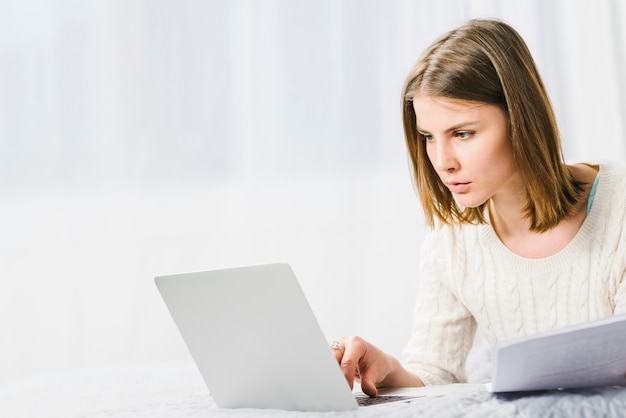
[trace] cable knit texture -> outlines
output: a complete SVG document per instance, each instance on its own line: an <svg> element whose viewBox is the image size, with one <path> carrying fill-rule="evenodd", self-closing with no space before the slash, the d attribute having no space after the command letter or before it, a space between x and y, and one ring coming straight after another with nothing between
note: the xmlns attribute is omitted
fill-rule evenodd
<svg viewBox="0 0 626 418"><path fill-rule="evenodd" d="M609 162L600 164L599 181L593 205L578 233L566 247L552 256L540 259L528 259L514 254L500 240L489 223L481 225L447 226L431 231L424 242L420 262L420 286L411 338L403 353L405 366L427 384L440 384L466 381L465 361L478 327L490 344L584 321L592 320L618 313L626 312L626 261L626 166Z"/></svg>

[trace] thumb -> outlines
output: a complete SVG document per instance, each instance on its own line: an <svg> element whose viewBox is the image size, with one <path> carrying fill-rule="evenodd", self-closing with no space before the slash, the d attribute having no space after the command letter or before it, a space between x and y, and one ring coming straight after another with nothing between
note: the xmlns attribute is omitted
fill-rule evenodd
<svg viewBox="0 0 626 418"><path fill-rule="evenodd" d="M361 388L364 393L369 396L374 397L378 395L378 390L375 384L371 378L367 376L362 376L361 379Z"/></svg>

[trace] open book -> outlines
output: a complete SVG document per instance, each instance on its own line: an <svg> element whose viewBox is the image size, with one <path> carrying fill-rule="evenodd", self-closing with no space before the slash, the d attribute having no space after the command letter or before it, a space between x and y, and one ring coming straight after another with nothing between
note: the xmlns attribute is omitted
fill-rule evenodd
<svg viewBox="0 0 626 418"><path fill-rule="evenodd" d="M490 392L496 392L546 390L564 388L578 388L598 386L626 385L626 313L529 336L497 344L493 349L493 371Z"/></svg>

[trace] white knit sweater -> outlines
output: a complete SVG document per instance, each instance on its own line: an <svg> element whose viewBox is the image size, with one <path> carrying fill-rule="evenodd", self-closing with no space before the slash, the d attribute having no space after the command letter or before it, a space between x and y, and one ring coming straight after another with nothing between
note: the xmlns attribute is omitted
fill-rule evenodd
<svg viewBox="0 0 626 418"><path fill-rule="evenodd" d="M405 367L416 374L426 384L437 384L466 381L465 361L478 327L490 343L506 340L583 321L591 320L626 311L626 181L626 167L615 163L602 163L600 167L599 180L593 205L578 233L568 245L555 255L541 259L528 259L512 253L499 239L490 224L447 227L433 230L424 241L420 263L420 287L411 337L403 353Z"/></svg>

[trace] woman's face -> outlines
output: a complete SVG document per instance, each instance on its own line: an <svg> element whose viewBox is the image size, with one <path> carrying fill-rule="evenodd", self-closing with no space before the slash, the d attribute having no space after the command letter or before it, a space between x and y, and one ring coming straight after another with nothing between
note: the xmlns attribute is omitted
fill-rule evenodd
<svg viewBox="0 0 626 418"><path fill-rule="evenodd" d="M505 112L497 105L427 96L414 97L414 107L418 132L424 137L428 157L443 183L449 188L458 203L465 207L476 207L497 196L512 193L519 194L522 183L514 160L511 142L508 133L508 121Z"/></svg>

